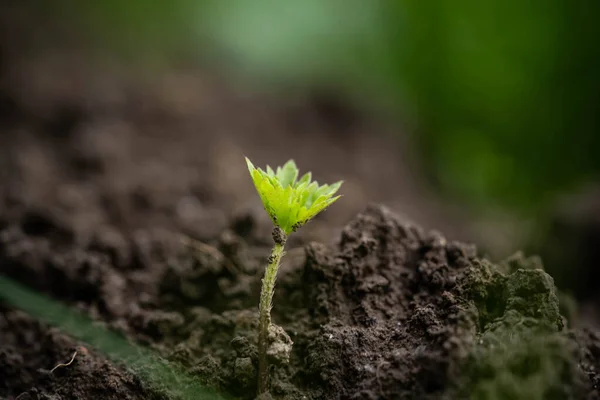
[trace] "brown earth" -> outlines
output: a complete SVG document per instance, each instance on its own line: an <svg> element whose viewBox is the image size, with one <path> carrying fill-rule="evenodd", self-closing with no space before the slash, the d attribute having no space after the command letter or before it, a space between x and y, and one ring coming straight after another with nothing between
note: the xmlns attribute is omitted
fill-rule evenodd
<svg viewBox="0 0 600 400"><path fill-rule="evenodd" d="M123 372L100 355L91 352L66 335L35 320L21 312L2 308L0 318L0 364L2 373L0 377L0 394L21 400L50 399L84 399L88 398L111 399L165 399L165 397L147 390L137 377ZM70 364L55 369L58 364ZM74 353L73 363L69 363Z"/></svg>

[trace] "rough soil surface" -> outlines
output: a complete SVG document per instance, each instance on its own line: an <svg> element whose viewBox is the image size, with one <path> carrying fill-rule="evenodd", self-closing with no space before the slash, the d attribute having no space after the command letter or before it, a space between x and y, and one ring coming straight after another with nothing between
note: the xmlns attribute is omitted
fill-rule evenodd
<svg viewBox="0 0 600 400"><path fill-rule="evenodd" d="M281 329L273 334L271 396L284 399L412 399L493 398L542 399L597 398L599 338L593 331L570 331L559 311L559 303L553 281L541 268L537 259L526 259L519 255L497 266L476 257L475 247L448 241L437 232L426 233L380 206L370 206L343 229L339 242L331 247L316 243L291 251L282 268L275 299L274 320ZM5 230L0 247L3 272L76 305L143 343L149 344L170 360L177 361L197 375L198 380L241 398L253 398L256 380L256 301L261 270L267 248L250 246L254 230L245 230L242 236L228 229L211 245L167 245L169 238L151 237L147 248L156 250L145 255L147 264L117 266L114 246L102 247L95 243L84 249L65 244L62 236L35 237L10 224ZM19 377L16 382L33 382L60 395L55 386L46 387L43 373L36 370L37 376ZM5 382L5 396L28 389L10 379ZM121 249L124 259L134 260L133 254L142 250L132 242ZM21 329L41 335L39 325L31 321ZM96 388L106 382L85 383ZM3 370L13 364L5 362Z"/></svg>
<svg viewBox="0 0 600 400"><path fill-rule="evenodd" d="M167 398L146 390L138 378L123 372L101 356L89 350L66 335L37 321L18 311L0 308L0 397L8 399L29 400L73 399L103 399L126 400L145 399L161 400ZM76 351L77 353L71 364L69 362ZM54 369L58 364L69 364Z"/></svg>
<svg viewBox="0 0 600 400"><path fill-rule="evenodd" d="M383 206L365 204L370 200L397 200L413 218L444 230L452 228L397 161L399 149L392 138L364 133L387 131L358 113L340 106L326 96L286 103L229 90L216 81L184 73L172 74L151 86L139 85L102 65L103 74L83 68L76 56L53 51L41 58L15 58L0 68L0 273L62 301L179 364L205 384L240 399L252 399L256 388L256 331L259 284L270 248L270 223L252 187L242 157L247 153L257 164L282 162L290 157L311 169L319 181L345 180L344 199L289 239L275 294L270 354L272 399L599 399L600 337L597 332L573 326L571 311L538 259L517 255L497 265L481 258L473 246L449 240L437 232L421 229ZM0 399L151 399L163 396L93 351L51 374L52 366L67 361L79 344L65 335L6 306L0 306Z"/></svg>

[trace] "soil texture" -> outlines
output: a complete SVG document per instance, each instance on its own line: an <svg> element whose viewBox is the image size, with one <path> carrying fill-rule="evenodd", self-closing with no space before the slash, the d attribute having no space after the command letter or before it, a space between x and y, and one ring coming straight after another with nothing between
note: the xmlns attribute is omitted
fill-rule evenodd
<svg viewBox="0 0 600 400"><path fill-rule="evenodd" d="M101 356L89 350L63 333L36 321L19 311L1 308L0 321L0 394L3 398L13 400L92 399L124 399L131 400L140 399L167 400L164 396L147 390L139 379L133 375L125 373Z"/></svg>
<svg viewBox="0 0 600 400"><path fill-rule="evenodd" d="M289 252L281 271L273 309L274 323L271 351L271 397L286 399L332 399L523 398L596 398L599 339L595 332L568 329L568 321L559 313L559 302L552 278L542 270L538 260L518 255L497 266L477 257L475 247L448 241L437 232L426 233L402 220L384 207L371 205L344 228L337 244L327 246L316 242ZM252 398L256 387L256 302L267 246L251 246L253 231L246 230L243 237L228 229L212 244L171 242L159 235L148 239L147 265L117 265L116 248L91 242L88 248L65 244L63 235L39 237L10 225L5 229L0 250L3 272L75 305L192 371L204 383L240 398ZM25 369L15 372L13 360L31 357L39 364L41 345L22 355L9 346L3 367L18 376L5 381L5 395L33 389L22 386L28 383L61 393L52 382ZM27 322L6 324L18 333L54 338L33 321L12 312L5 312L4 319ZM130 398L138 397L143 389L119 375L111 389L131 388ZM124 259L134 260L140 246L130 243L121 249ZM107 384L103 381L83 384L82 393ZM57 349L50 355L60 359ZM72 393L63 398L78 398ZM99 375L87 375L93 381Z"/></svg>

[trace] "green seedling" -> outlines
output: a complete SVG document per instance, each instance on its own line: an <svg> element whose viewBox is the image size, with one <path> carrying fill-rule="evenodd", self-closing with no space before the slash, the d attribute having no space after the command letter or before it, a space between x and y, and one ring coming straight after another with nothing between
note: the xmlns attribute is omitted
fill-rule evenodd
<svg viewBox="0 0 600 400"><path fill-rule="evenodd" d="M329 185L320 185L315 181L311 181L312 177L310 171L298 179L299 173L297 166L292 159L274 171L271 167L267 166L265 171L259 168L255 168L251 161L246 157L247 165L254 184L264 206L274 225L273 234L274 246L271 253L262 283L259 306L258 351L259 357L258 394L266 392L268 387L267 341L271 318L270 314L277 272L282 258L287 237L337 200L340 196L334 196L341 186L342 181Z"/></svg>

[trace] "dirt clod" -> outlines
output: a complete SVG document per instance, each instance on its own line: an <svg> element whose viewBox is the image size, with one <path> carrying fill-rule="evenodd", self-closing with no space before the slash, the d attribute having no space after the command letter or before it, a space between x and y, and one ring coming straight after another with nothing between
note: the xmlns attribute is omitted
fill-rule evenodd
<svg viewBox="0 0 600 400"><path fill-rule="evenodd" d="M277 325L271 324L269 330L267 339L268 341L267 354L269 362L277 364L288 364L293 344L292 340L284 330L284 329Z"/></svg>

